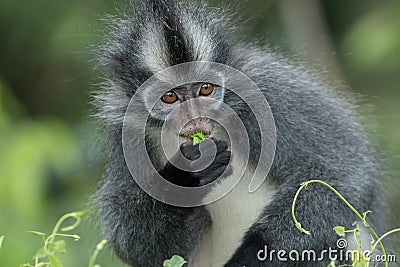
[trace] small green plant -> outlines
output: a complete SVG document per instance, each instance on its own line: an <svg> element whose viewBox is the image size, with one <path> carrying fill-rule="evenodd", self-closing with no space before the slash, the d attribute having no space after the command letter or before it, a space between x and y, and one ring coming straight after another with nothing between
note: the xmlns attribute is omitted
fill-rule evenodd
<svg viewBox="0 0 400 267"><path fill-rule="evenodd" d="M379 237L375 230L370 226L366 219L366 217L371 211L364 212L362 215L334 188L326 182L319 180L310 180L301 184L300 187L296 193L292 205L292 217L297 228L301 232L307 235L311 235L311 232L303 228L301 224L297 219L295 215L295 205L300 192L310 184L313 183L318 183L323 185L327 187L337 195L357 216L366 228L370 231L374 239L371 243L371 247L365 256L361 240L358 240L361 231L357 222L354 223L355 227L354 229L347 230L342 226L337 226L333 228L337 235L344 237L346 233L353 233L355 241L357 245L357 249L353 255L359 255L359 257L353 257L353 262L351 266L356 267L370 267L371 256L377 248L379 244L381 251L384 258L387 259L387 254L384 246L382 240L386 237L396 232L400 232L400 228L394 229L386 233ZM332 261L327 267L336 267L335 261ZM388 267L388 261L385 261L385 266Z"/></svg>
<svg viewBox="0 0 400 267"><path fill-rule="evenodd" d="M193 146L197 145L198 144L199 144L205 140L205 136L203 132L202 131L198 131L198 132L191 134L190 136L193 140Z"/></svg>
<svg viewBox="0 0 400 267"><path fill-rule="evenodd" d="M171 259L167 260L164 261L163 266L164 267L181 267L185 264L188 263L180 256L174 255Z"/></svg>
<svg viewBox="0 0 400 267"><path fill-rule="evenodd" d="M66 253L66 244L64 240L56 240L56 237L63 237L72 238L76 241L80 239L80 236L73 234L68 234L65 232L69 232L75 229L81 222L81 218L84 214L84 212L74 212L63 215L57 222L51 234L47 236L47 234L41 232L35 231L30 231L28 232L43 239L44 245L37 252L34 257L34 265L27 263L20 266L23 267L40 267L44 266L57 267L62 267L63 265L57 255L57 254L62 253ZM61 228L61 226L67 218L72 218L76 221L71 225Z"/></svg>
<svg viewBox="0 0 400 267"><path fill-rule="evenodd" d="M81 218L86 212L73 212L64 215L58 220L51 234L47 236L47 234L41 232L35 231L29 231L29 233L39 237L43 240L44 245L37 252L34 256L34 264L26 263L19 266L22 267L64 267L57 254L62 254L66 253L66 244L64 240L55 240L59 237L66 238L73 238L73 240L78 241L80 238L80 236L76 234L71 234L67 233L74 230L78 227L81 222ZM95 264L98 254L103 248L106 243L106 240L103 240L99 243L98 243L95 250L90 258L88 267L94 267L99 266ZM70 218L75 219L74 223L70 225L65 227L61 227L64 222ZM0 247L1 245L2 238L0 238Z"/></svg>

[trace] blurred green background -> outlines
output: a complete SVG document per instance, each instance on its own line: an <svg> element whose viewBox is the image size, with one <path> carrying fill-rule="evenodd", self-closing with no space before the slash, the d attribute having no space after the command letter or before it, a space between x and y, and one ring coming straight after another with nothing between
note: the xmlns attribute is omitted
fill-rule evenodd
<svg viewBox="0 0 400 267"><path fill-rule="evenodd" d="M97 134L90 122L89 92L97 88L96 83L100 82L100 70L93 68L91 47L101 40L103 25L100 19L107 13L116 14L122 2L102 0L58 0L12 1L0 0L0 235L6 235L0 254L0 266L14 266L31 261L32 257L41 244L41 240L26 233L29 229L50 232L57 219L64 213L85 209L88 198L100 180L105 157L92 146ZM361 110L366 116L364 123L371 135L371 139L381 151L385 169L382 179L385 190L385 196L390 206L394 224L400 227L400 194L400 178L397 172L400 166L400 0L337 0L333 1L301 0L268 1L264 0L240 0L237 9L238 15L244 23L243 34L260 42L266 41L278 50L297 59L305 59L310 68L316 69L328 80L362 96L362 104L369 108ZM86 266L90 255L101 237L86 219L77 231L83 239L79 242L67 241L68 254L61 257L66 266ZM98 261L103 266L124 266L108 251L103 251Z"/></svg>

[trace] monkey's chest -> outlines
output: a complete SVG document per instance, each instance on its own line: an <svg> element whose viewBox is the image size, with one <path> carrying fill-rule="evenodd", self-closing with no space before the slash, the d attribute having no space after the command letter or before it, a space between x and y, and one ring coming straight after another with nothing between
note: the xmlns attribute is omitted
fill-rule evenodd
<svg viewBox="0 0 400 267"><path fill-rule="evenodd" d="M271 200L275 191L265 183L254 193L250 194L247 189L251 178L243 177L239 184L228 194L217 201L206 206L211 216L212 224L203 237L193 258L190 267L215 267L222 266L228 261L235 251L240 245L243 237L248 228L256 221L260 213L263 209Z"/></svg>

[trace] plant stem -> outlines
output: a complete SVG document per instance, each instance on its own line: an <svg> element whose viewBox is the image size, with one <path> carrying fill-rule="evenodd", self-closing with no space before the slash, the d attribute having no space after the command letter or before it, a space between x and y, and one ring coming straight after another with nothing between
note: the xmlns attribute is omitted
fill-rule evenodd
<svg viewBox="0 0 400 267"><path fill-rule="evenodd" d="M376 248L378 243L380 244L383 239L389 235L390 235L396 232L400 232L400 228L397 228L387 232L380 237L374 244L370 252L369 251L369 255L372 255L373 252Z"/></svg>
<svg viewBox="0 0 400 267"><path fill-rule="evenodd" d="M103 240L99 243L97 245L95 250L90 259L89 266L90 267L94 267L96 259L98 255L98 254L103 248L107 241L107 240L103 239L105 240Z"/></svg>
<svg viewBox="0 0 400 267"><path fill-rule="evenodd" d="M357 216L365 226L372 234L377 241L376 242L375 247L378 242L383 253L382 254L386 257L387 255L385 249L381 241L382 238L379 238L379 237L375 231L368 223L364 217L334 188L332 186L325 182L320 180L309 180L311 181L303 182L298 190L295 195L292 205L292 216L295 223L299 230L304 233L308 234L311 233L300 226L302 225L298 221L295 215L295 207L296 201L300 192L311 183L318 183L323 185L327 187L337 195ZM388 262L385 262L385 267L389 267Z"/></svg>
<svg viewBox="0 0 400 267"><path fill-rule="evenodd" d="M75 222L71 226L65 227L61 230L71 230L75 228L79 225L80 221L80 216L84 213L71 212L73 213L68 213L62 216L57 222L50 236L46 239L44 247L47 252L48 250L48 245L53 243L56 236L62 234L58 234L58 232L63 222L67 219L71 217L75 219Z"/></svg>

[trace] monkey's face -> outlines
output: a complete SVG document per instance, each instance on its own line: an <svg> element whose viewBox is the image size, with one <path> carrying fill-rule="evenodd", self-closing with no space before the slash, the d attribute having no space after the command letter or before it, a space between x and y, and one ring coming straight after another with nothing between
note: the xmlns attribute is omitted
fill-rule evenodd
<svg viewBox="0 0 400 267"><path fill-rule="evenodd" d="M212 135L215 124L212 119L213 113L219 106L223 99L224 91L223 87L214 84L203 82L197 82L186 84L177 87L165 92L163 96L157 101L152 110L152 116L165 123L163 130L168 132L166 134L178 137L180 143L192 143L191 135L197 132L203 132L205 139Z"/></svg>

